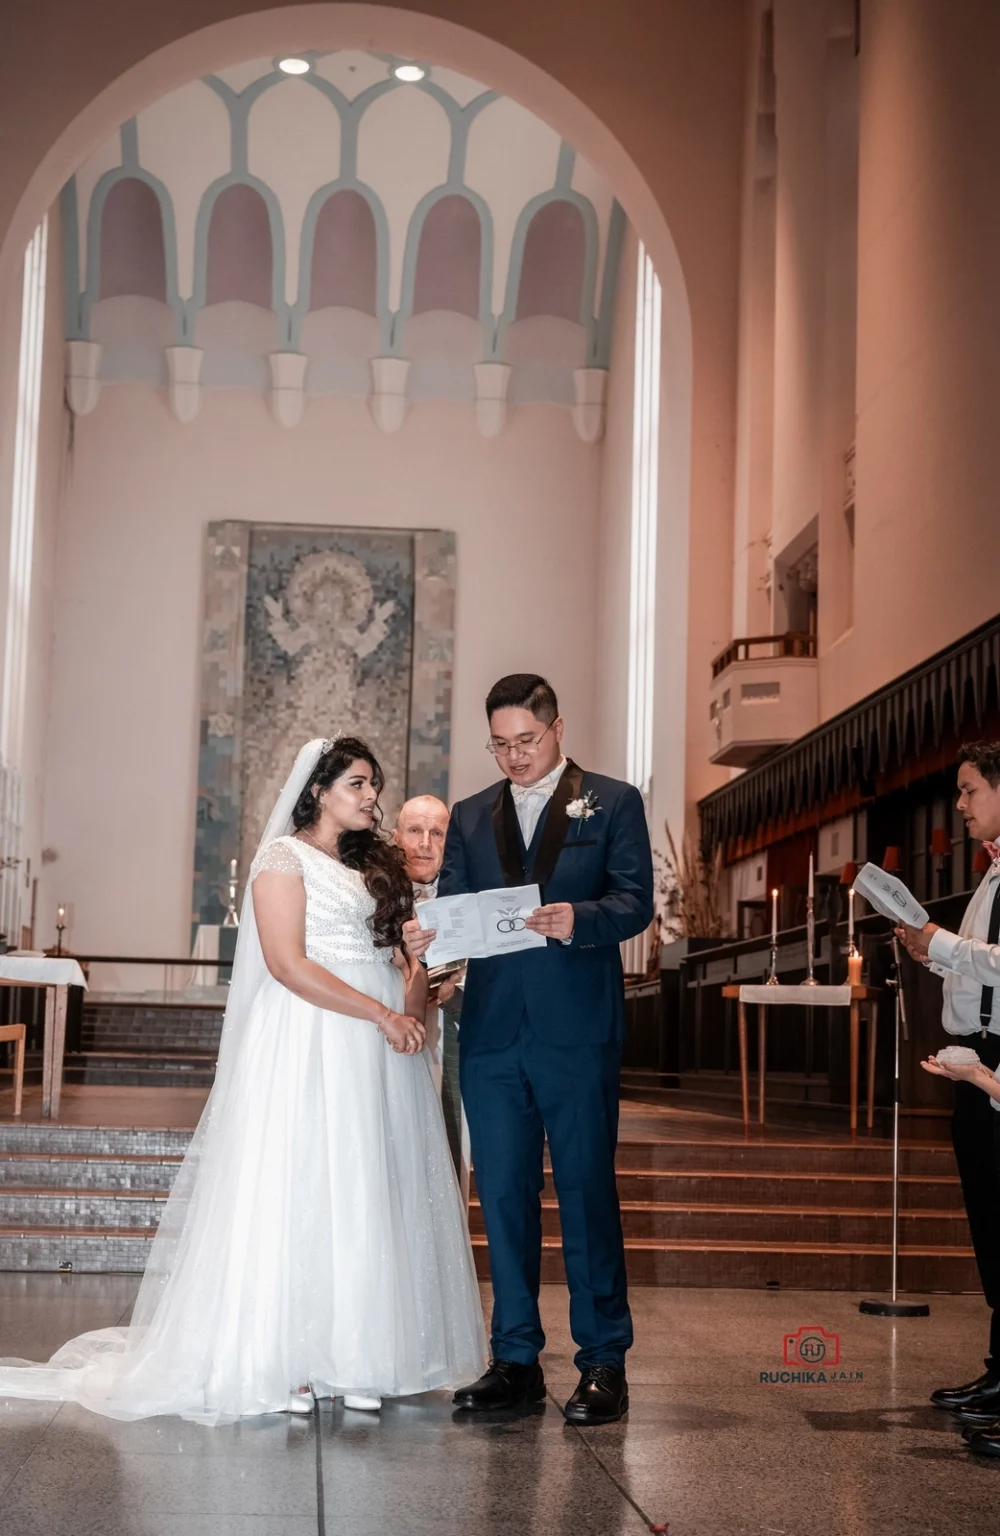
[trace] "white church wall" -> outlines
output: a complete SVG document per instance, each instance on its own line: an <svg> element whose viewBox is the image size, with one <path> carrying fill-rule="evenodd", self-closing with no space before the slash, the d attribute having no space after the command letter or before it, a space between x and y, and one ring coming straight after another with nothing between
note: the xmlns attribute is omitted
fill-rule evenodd
<svg viewBox="0 0 1000 1536"><path fill-rule="evenodd" d="M78 951L181 955L188 947L196 785L203 535L206 522L220 518L456 530L458 570L451 785L454 798L474 793L496 775L485 749L483 698L490 684L505 671L540 670L555 683L568 724L566 748L585 764L595 760L597 646L594 622L598 585L601 446L581 443L565 410L542 406L512 408L502 436L485 440L467 406L442 400L414 402L398 435L384 436L361 399L314 397L294 433L277 426L261 397L237 390L211 390L196 421L183 425L172 419L161 392L138 384L105 388L96 412L78 421L59 552L54 682L45 804L45 839L59 855L42 882L41 932L49 933L58 901L70 906L68 941Z"/></svg>

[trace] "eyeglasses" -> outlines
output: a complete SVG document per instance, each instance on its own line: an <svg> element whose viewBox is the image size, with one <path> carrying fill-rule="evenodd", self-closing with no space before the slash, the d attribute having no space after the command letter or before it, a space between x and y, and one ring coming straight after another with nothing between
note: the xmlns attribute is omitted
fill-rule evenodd
<svg viewBox="0 0 1000 1536"><path fill-rule="evenodd" d="M515 751L529 757L536 754L545 735L558 723L554 719L538 736L524 735L517 737L512 741L491 737L486 744L486 750L498 758L508 756Z"/></svg>

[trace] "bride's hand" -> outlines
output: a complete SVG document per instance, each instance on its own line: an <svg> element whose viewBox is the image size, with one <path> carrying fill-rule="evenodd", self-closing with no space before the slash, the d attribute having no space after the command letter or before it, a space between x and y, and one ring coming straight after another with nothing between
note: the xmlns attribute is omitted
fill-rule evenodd
<svg viewBox="0 0 1000 1536"><path fill-rule="evenodd" d="M423 1022L404 1014L389 1012L378 1024L378 1028L388 1041L395 1052L413 1055L419 1053L423 1048L427 1031Z"/></svg>

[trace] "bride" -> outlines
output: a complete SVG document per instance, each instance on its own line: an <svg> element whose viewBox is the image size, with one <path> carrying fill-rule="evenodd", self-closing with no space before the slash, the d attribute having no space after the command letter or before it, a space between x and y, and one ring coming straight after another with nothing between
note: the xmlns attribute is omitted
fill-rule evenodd
<svg viewBox="0 0 1000 1536"><path fill-rule="evenodd" d="M344 736L303 746L266 827L246 892L215 1083L157 1232L129 1327L94 1331L70 1341L45 1365L0 1361L0 1396L71 1400L118 1420L173 1413L208 1426L275 1411L310 1412L316 1396L343 1395L347 1406L377 1411L381 1399L466 1384L485 1368L485 1336L471 1250L441 1110L423 1048L426 975L401 946L402 922L411 915L412 889L396 852L380 836L378 801L384 777L368 746Z"/></svg>

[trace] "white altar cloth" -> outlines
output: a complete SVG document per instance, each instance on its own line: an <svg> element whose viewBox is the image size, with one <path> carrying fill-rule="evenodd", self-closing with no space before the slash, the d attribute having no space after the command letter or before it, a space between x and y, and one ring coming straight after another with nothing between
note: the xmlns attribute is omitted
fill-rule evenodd
<svg viewBox="0 0 1000 1536"><path fill-rule="evenodd" d="M49 986L73 985L87 988L87 981L77 960L70 957L40 957L7 954L0 956L0 981Z"/></svg>
<svg viewBox="0 0 1000 1536"><path fill-rule="evenodd" d="M852 999L852 989L850 985L828 986L745 984L739 987L739 1002L770 1005L793 1004L808 1006L850 1006Z"/></svg>

